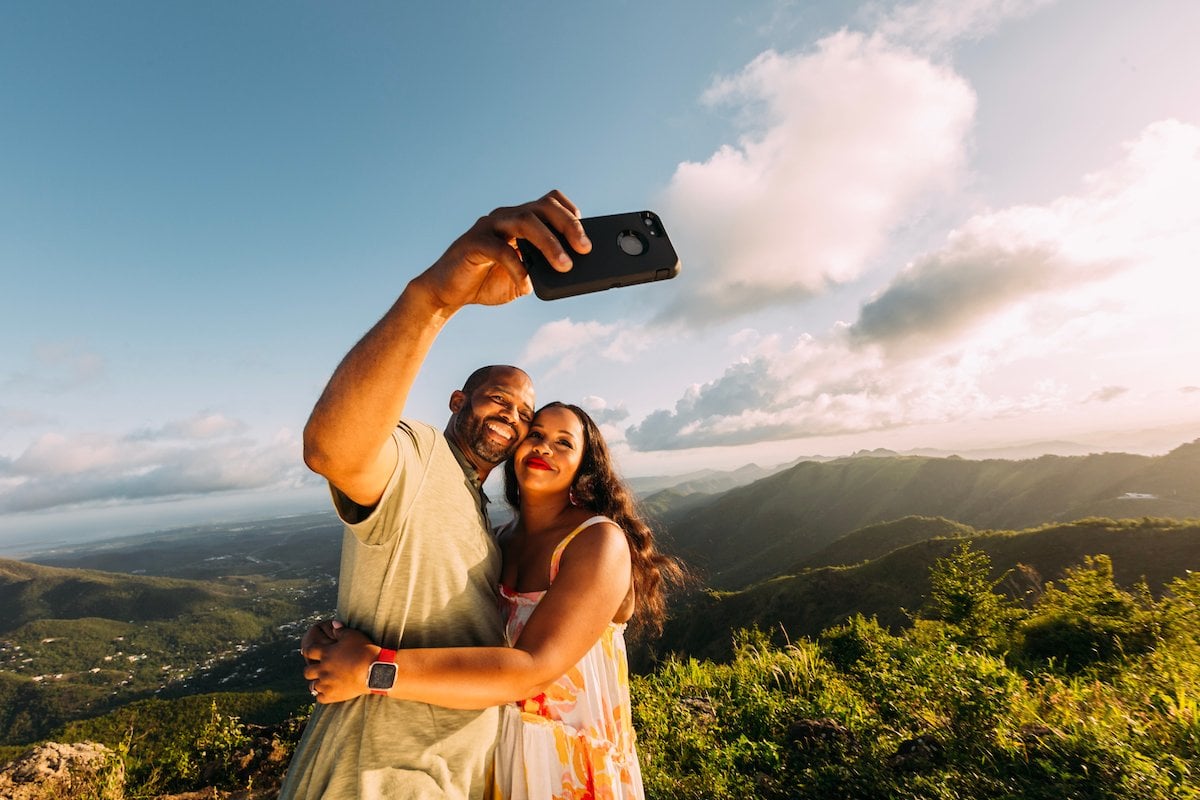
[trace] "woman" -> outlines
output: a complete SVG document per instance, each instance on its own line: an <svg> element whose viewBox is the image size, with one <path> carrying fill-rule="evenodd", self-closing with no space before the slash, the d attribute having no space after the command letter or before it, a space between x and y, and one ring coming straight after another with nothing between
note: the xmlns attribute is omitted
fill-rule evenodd
<svg viewBox="0 0 1200 800"><path fill-rule="evenodd" d="M663 583L682 577L678 563L656 551L651 531L637 514L631 495L614 472L608 449L594 421L579 407L553 402L536 413L528 435L505 466L506 497L519 515L499 534L504 556L500 594L509 648L439 648L399 651L390 697L459 708L477 708L506 703L496 761L497 798L641 798L643 794L632 729L624 632L628 622L640 629L659 630L664 612ZM359 632L342 630L327 656L321 652L304 672L320 702L338 702L367 692L365 676L381 651Z"/></svg>

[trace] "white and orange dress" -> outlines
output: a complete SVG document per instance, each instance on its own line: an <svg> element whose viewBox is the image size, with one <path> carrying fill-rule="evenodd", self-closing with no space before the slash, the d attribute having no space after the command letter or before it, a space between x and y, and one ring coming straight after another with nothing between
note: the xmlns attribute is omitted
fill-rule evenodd
<svg viewBox="0 0 1200 800"><path fill-rule="evenodd" d="M496 752L495 800L642 800L644 796L632 722L627 654L624 636L625 624L610 623L600 638L576 665L538 696L503 707L500 736ZM545 592L517 592L501 585L500 594L507 643L512 647ZM557 574L562 553L574 537L592 525L609 520L604 516L590 518L560 541L553 554L549 572L551 584Z"/></svg>

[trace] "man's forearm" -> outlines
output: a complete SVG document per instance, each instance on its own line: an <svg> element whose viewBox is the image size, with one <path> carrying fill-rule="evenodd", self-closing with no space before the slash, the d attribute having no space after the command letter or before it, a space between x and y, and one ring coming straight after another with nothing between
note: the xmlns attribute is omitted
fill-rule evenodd
<svg viewBox="0 0 1200 800"><path fill-rule="evenodd" d="M312 412L304 432L305 462L344 491L353 487L360 476L373 470L382 448L403 413L410 390L435 339L455 309L448 309L436 302L417 280L411 281L390 309L349 352L338 366Z"/></svg>

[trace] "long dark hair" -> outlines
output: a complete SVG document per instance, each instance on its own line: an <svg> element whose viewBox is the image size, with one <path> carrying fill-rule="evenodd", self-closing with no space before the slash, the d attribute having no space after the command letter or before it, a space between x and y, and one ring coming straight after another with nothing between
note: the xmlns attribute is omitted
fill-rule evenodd
<svg viewBox="0 0 1200 800"><path fill-rule="evenodd" d="M634 496L614 470L608 447L597 425L583 409L575 405L551 401L537 412L556 407L568 409L580 420L584 437L581 462L571 488L573 503L610 519L622 529L628 542L632 559L632 573L635 598L635 610L631 621L631 633L642 635L649 633L660 634L666 614L666 588L682 585L686 576L685 570L677 560L656 550L653 531L640 514ZM514 510L519 510L520 498L513 462L510 458L504 465L505 491L506 500Z"/></svg>

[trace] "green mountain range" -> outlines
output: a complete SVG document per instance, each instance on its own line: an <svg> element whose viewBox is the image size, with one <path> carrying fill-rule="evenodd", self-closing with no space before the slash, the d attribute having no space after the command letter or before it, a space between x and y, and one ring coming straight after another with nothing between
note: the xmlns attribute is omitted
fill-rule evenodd
<svg viewBox="0 0 1200 800"><path fill-rule="evenodd" d="M943 517L980 530L1019 530L1038 525L1090 517L1121 518L1161 517L1179 519L1200 518L1200 439L1159 457L1112 453L1067 457L1053 456L1017 461L875 455L803 462L754 483L715 495L678 494L670 490L646 498L646 507L664 527L668 546L687 560L712 588L740 588L797 567L845 534L870 526L911 516Z"/></svg>
<svg viewBox="0 0 1200 800"><path fill-rule="evenodd" d="M1129 587L1143 580L1155 594L1170 580L1200 569L1200 521L1179 521L1147 518L1121 521L1093 518L1013 532L977 532L949 520L914 517L853 532L821 553L848 552L851 566L833 566L819 553L797 573L779 575L736 591L706 591L675 611L662 636L652 647L657 657L673 652L699 658L725 659L731 654L733 630L757 626L781 641L813 636L858 614L877 617L882 625L894 629L902 628L929 595L929 569L967 537L972 547L989 555L1000 590L1027 603L1041 594L1046 581L1059 579L1065 568L1080 565L1086 556L1104 554L1111 557L1116 584ZM645 667L648 654L639 653L639 664Z"/></svg>
<svg viewBox="0 0 1200 800"><path fill-rule="evenodd" d="M732 629L755 625L791 638L814 634L861 611L890 627L903 626L928 592L928 567L964 537L988 553L1009 594L1024 596L1089 554L1108 553L1125 586L1145 576L1152 588L1200 563L1200 445L1199 440L1159 457L1110 454L1009 461L897 455L879 451L825 462L805 461L732 489L759 472L755 467L731 476L696 474L643 499L663 527L665 547L683 556L711 589L678 607L654 653L727 656ZM40 564L0 560L0 743L16 744L47 735L64 721L106 712L140 699L178 697L212 691L302 690L295 645L310 620L331 612L341 531L332 513L238 525L199 527L105 543L40 557ZM638 659L646 667L654 654L644 649Z"/></svg>
<svg viewBox="0 0 1200 800"><path fill-rule="evenodd" d="M178 696L234 685L266 688L274 683L300 690L295 644L309 620L331 608L332 578L320 583L305 579L237 575L202 581L54 567L0 559L0 743L18 743L43 737L63 722L115 708L139 698Z"/></svg>

